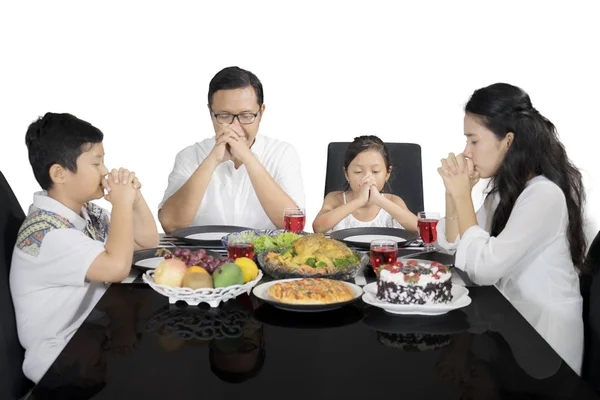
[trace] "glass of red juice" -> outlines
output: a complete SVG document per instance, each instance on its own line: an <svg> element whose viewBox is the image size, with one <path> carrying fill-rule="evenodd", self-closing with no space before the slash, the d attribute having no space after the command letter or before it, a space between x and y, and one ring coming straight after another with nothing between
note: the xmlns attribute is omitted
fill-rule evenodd
<svg viewBox="0 0 600 400"><path fill-rule="evenodd" d="M418 213L418 227L419 233L421 238L424 243L424 249L427 253L435 250L434 244L437 239L437 228L436 228L440 218L440 214L436 212L430 212L422 211Z"/></svg>
<svg viewBox="0 0 600 400"><path fill-rule="evenodd" d="M296 232L294 233L302 232L304 229L306 217L305 214L305 210L302 208L293 207L295 208L284 208L284 229L287 231Z"/></svg>
<svg viewBox="0 0 600 400"><path fill-rule="evenodd" d="M373 240L370 245L370 259L372 267L377 276L380 266L396 263L397 259L398 249L397 242L393 240L380 239L376 240Z"/></svg>
<svg viewBox="0 0 600 400"><path fill-rule="evenodd" d="M227 251L228 249L228 257L234 259L234 260L240 257L246 257L252 259L254 258L254 248L253 239L248 237L240 237L230 236L228 240Z"/></svg>

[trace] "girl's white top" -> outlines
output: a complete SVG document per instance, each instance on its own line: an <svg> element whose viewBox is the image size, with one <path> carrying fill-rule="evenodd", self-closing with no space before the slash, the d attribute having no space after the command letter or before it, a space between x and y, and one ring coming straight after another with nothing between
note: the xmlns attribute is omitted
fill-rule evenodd
<svg viewBox="0 0 600 400"><path fill-rule="evenodd" d="M404 229L401 224L392 217L385 209L381 208L378 214L370 221L361 221L356 219L351 213L332 228L331 232L350 228L369 227L386 227L393 228ZM347 203L346 194L347 193L343 192L344 205Z"/></svg>

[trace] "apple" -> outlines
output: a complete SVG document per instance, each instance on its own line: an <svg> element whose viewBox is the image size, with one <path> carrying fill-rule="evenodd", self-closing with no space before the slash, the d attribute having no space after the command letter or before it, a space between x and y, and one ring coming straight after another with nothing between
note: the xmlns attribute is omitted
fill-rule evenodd
<svg viewBox="0 0 600 400"><path fill-rule="evenodd" d="M173 287L181 287L183 279L187 271L187 267L184 262L176 259L167 259L160 264L156 269L154 275L154 279L155 283Z"/></svg>

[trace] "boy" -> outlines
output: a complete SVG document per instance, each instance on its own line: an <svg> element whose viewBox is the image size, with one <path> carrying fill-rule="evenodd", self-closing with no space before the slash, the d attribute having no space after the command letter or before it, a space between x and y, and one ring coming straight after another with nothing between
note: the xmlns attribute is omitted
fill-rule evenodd
<svg viewBox="0 0 600 400"><path fill-rule="evenodd" d="M42 377L105 292L107 282L119 282L129 275L134 249L157 247L158 235L154 219L140 191L141 186L134 173L124 169L108 171L104 165L103 134L98 128L69 114L48 113L29 126L26 136L29 158L36 179L44 191L36 193L27 217L20 229L13 254L10 281L20 342L26 350L23 371L28 378L37 383ZM112 222L109 228L109 212L89 201L103 197L112 203Z"/></svg>

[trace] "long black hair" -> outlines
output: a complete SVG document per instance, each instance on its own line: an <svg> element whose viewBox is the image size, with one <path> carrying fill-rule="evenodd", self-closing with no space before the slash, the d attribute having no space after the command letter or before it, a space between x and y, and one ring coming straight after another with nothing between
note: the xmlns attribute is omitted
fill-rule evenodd
<svg viewBox="0 0 600 400"><path fill-rule="evenodd" d="M475 116L501 140L510 132L514 133L514 138L499 169L490 181L491 189L488 195L499 193L500 201L492 219L491 236L497 236L505 227L518 196L523 192L528 181L535 176L542 175L558 185L565 195L569 219L567 233L573 263L578 268L583 268L586 246L586 242L583 227L583 208L585 197L581 173L568 158L564 147L558 138L555 126L534 108L527 93L518 87L504 83L497 83L475 91L465 107L465 111Z"/></svg>

